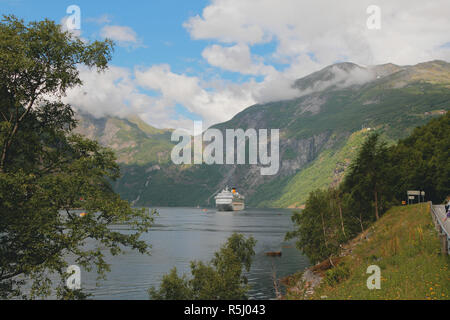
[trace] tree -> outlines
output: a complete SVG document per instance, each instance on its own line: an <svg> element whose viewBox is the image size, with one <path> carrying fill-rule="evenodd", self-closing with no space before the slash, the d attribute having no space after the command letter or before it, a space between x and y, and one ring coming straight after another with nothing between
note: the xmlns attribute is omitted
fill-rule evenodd
<svg viewBox="0 0 450 320"><path fill-rule="evenodd" d="M300 212L295 212L292 217L292 220L296 229L286 234L286 240L297 238L296 247L306 255L313 263L318 262L329 257L338 251L339 245L342 241L342 228L340 224L339 206L335 202L335 191L331 189L327 190L318 189L310 193L305 205L305 209Z"/></svg>
<svg viewBox="0 0 450 320"><path fill-rule="evenodd" d="M295 226L295 230L286 234L287 239L295 238L297 248L306 254L311 261L315 262L329 258L338 251L340 245L352 238L359 232L364 232L369 225L378 219L389 207L403 199L407 190L422 190L426 192L427 198L435 202L441 202L450 192L448 184L450 177L450 137L448 133L450 129L450 113L444 116L433 120L426 125L415 129L411 136L388 148L384 142L379 142L379 134L373 134L364 142L342 184L336 189L323 190L319 189L311 192L306 202L305 209L301 212L295 212L292 217Z"/></svg>
<svg viewBox="0 0 450 320"><path fill-rule="evenodd" d="M450 187L448 182L450 181L450 135L448 134L450 129L450 112L445 115L434 119L425 125L415 129L411 135L405 139L399 141L397 145L393 146L389 149L390 162L395 165L396 171L392 172L395 195L397 199L404 199L407 190L423 190L426 194L427 199L439 204L450 192Z"/></svg>
<svg viewBox="0 0 450 320"><path fill-rule="evenodd" d="M379 135L376 132L367 138L358 154L356 159L350 167L350 171L346 177L344 184L344 190L351 193L353 197L363 204L370 210L372 202L374 206L375 219L378 220L382 211L387 207L382 205L385 200L384 196L389 196L389 172L390 170L388 158L388 150L385 142L379 142Z"/></svg>
<svg viewBox="0 0 450 320"><path fill-rule="evenodd" d="M389 185L391 181L389 177L391 169L387 146L378 140L379 136L375 133L367 139L362 146L356 158L352 163L343 183L339 187L326 190L319 189L310 193L303 211L294 213L292 219L296 230L287 233L286 239L297 239L296 245L311 261L316 262L329 258L338 253L340 246L359 232L364 232L366 225L379 218L381 213L388 207L386 202L390 197L389 193L391 189ZM375 212L375 217L367 213Z"/></svg>
<svg viewBox="0 0 450 320"><path fill-rule="evenodd" d="M95 268L101 277L110 269L104 258L102 247L108 249L114 256L127 247L138 250L142 253L148 252L149 246L146 242L139 240L140 235L151 227L152 216L143 210L135 210L111 190L110 182L118 177L120 173L112 151L102 147L97 143L71 133L76 124L72 107L60 101L67 89L82 84L77 69L80 64L102 71L106 69L114 46L109 40L87 44L63 31L60 26L49 20L27 23L12 16L4 16L0 23L0 134L0 298L49 296L56 284L58 296L62 298L84 297L83 293L69 290L64 286L68 256L78 265L89 271ZM110 226L118 223L127 223L135 230L127 234L112 230ZM73 212L72 208L83 208L88 215L81 217ZM25 293L22 287L26 283L31 285L31 290ZM54 274L59 275L60 283L51 282Z"/></svg>
<svg viewBox="0 0 450 320"><path fill-rule="evenodd" d="M220 300L247 299L248 284L248 280L243 273L250 270L252 259L255 253L253 249L256 243L252 236L247 239L242 234L234 233L214 256L214 258L207 264L200 261L191 261L191 272L192 276L189 280L185 275L179 277L175 268L167 275L163 276L162 282L158 291L154 288L149 289L149 294L152 299L163 300Z"/></svg>

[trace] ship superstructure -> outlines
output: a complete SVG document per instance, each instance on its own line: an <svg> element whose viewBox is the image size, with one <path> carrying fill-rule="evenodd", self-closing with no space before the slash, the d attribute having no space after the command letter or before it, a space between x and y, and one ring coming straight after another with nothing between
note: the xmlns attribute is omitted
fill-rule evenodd
<svg viewBox="0 0 450 320"><path fill-rule="evenodd" d="M244 210L245 206L244 199L245 201L245 197L239 194L236 190L236 187L229 190L228 185L227 187L220 192L220 193L215 196L216 203L216 207L218 211L237 211Z"/></svg>

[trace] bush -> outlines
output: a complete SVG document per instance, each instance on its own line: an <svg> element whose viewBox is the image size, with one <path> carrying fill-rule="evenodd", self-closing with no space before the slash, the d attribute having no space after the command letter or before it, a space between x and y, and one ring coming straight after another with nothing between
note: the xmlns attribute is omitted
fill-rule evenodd
<svg viewBox="0 0 450 320"><path fill-rule="evenodd" d="M325 280L326 282L329 286L333 286L345 280L349 277L350 273L350 271L346 265L339 265L334 268L327 271L326 274Z"/></svg>
<svg viewBox="0 0 450 320"><path fill-rule="evenodd" d="M244 270L248 272L250 269L252 258L255 253L253 249L256 242L251 236L247 239L242 235L235 233L227 240L225 245L215 254L213 259L207 264L197 261L191 261L191 272L192 276L189 280L185 275L179 277L175 268L171 270L170 274L164 276L159 291L152 287L149 291L149 296L155 300L236 300L247 299L247 293L249 288L247 278L243 274Z"/></svg>

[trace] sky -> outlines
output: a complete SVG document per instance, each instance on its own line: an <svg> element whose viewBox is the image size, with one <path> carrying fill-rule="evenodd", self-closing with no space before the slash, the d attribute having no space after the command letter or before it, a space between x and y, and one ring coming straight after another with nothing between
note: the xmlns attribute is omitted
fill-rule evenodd
<svg viewBox="0 0 450 320"><path fill-rule="evenodd" d="M74 21L75 12L66 10L73 4L80 9L79 29L70 31L85 41L112 39L116 44L114 54L108 70L102 73L79 66L83 86L69 90L64 100L76 108L90 113L96 117L138 115L149 124L159 128L192 128L192 120L202 120L205 127L228 120L251 105L298 97L301 93L292 87L293 81L334 63L348 61L364 66L387 63L409 65L436 59L450 61L450 0L425 1L421 0L344 0L340 1L262 0L192 0L188 1L154 0L105 1L101 0L0 0L0 14L13 14L27 22L47 18L57 22L67 29L67 21Z"/></svg>

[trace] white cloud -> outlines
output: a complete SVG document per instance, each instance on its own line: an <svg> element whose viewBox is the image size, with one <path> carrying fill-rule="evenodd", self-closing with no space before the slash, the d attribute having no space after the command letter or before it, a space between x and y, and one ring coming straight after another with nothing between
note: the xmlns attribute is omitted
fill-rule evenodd
<svg viewBox="0 0 450 320"><path fill-rule="evenodd" d="M193 39L205 39L227 44L227 46L213 44L204 49L202 56L212 66L242 74L265 75L264 82L249 84L248 88L257 103L292 98L300 94L290 86L299 78L339 61L350 61L362 65L371 65L391 62L402 65L411 64L436 59L450 60L450 48L441 46L449 42L450 18L450 2L446 0L427 2L416 0L402 0L398 1L380 0L376 3L381 9L381 30L368 30L366 22L369 17L365 9L374 3L370 0L350 0L345 2L320 0L312 1L285 0L281 1L265 0L251 1L229 0L212 0L210 4L204 8L202 13L187 20L184 25ZM269 42L275 40L276 48L272 55L273 60L288 65L285 69L278 71L260 57L252 55L251 50L252 46ZM370 75L351 74L358 81L367 80ZM337 78L345 77L337 72Z"/></svg>
<svg viewBox="0 0 450 320"><path fill-rule="evenodd" d="M156 65L146 69L137 69L133 71L128 69L111 66L108 70L100 73L84 67L80 69L80 77L83 82L83 86L73 88L68 91L63 101L72 105L75 109L87 112L97 117L106 116L106 115L124 117L131 114L137 114L150 124L159 128L184 128L190 131L193 121L176 113L174 107L178 104L185 106L187 110L203 118L205 128L215 123L229 119L244 108L255 103L247 84L243 87L232 84L217 86L212 90L208 90L203 87L199 78L173 73L168 65ZM159 91L159 95L152 96L141 89Z"/></svg>
<svg viewBox="0 0 450 320"><path fill-rule="evenodd" d="M292 98L300 95L299 91L291 87L293 81L338 61L349 61L362 65L380 64L389 62L401 65L410 64L436 59L450 60L450 33L450 1L444 0L429 2L414 0L378 0L377 4L369 0L328 1L268 0L212 0L199 15L191 17L183 24L193 39L208 39L210 44L202 50L202 56L217 75L214 81L206 82L202 76L190 76L173 72L168 64L156 65L132 70L114 67L100 75L88 70L82 70L81 75L85 83L84 89L73 89L67 97L73 104L98 116L107 114L116 115L127 113L137 113L151 124L160 127L186 127L191 122L175 112L175 105L181 104L189 111L202 117L208 125L218 122L225 121L252 104ZM138 46L142 43L130 27L106 25L101 32L102 36L111 38L123 46ZM348 75L334 69L336 77L334 82L320 84L324 86L335 84L346 85L367 81L372 75L357 70ZM366 12L367 7L373 3L381 7L381 30L369 30L365 24L369 16ZM238 84L220 79L220 69L252 76L262 76L263 80L258 82L253 79ZM275 44L275 49L262 57L252 53L256 46L271 41ZM143 89L158 91L160 96L148 95ZM277 70L272 62L283 63L286 67Z"/></svg>
<svg viewBox="0 0 450 320"><path fill-rule="evenodd" d="M118 45L123 47L127 47L131 46L136 47L142 46L142 43L140 39L138 39L136 32L131 28L127 26L110 25L106 25L101 29L100 33L101 37L107 38L116 41Z"/></svg>
<svg viewBox="0 0 450 320"><path fill-rule="evenodd" d="M68 16L64 16L60 21L61 30L65 32L69 32L69 33L72 37L79 38L83 41L86 42L88 42L88 40L84 38L81 37L82 33L82 31L81 29L77 29L69 28L69 25L71 25L72 21L68 19L74 19Z"/></svg>
<svg viewBox="0 0 450 320"><path fill-rule="evenodd" d="M126 68L112 66L108 69L99 73L94 69L90 69L85 67L80 68L80 77L83 82L83 86L76 87L69 90L64 100L72 105L76 108L88 112L97 117L106 115L123 116L142 111L147 104L152 104L153 100L152 97L140 93L135 86L132 73Z"/></svg>
<svg viewBox="0 0 450 320"><path fill-rule="evenodd" d="M90 22L98 24L105 24L113 22L111 16L107 14L104 14L98 17L93 18L93 17L86 18L86 22Z"/></svg>
<svg viewBox="0 0 450 320"><path fill-rule="evenodd" d="M193 39L210 39L225 43L243 43L251 45L264 43L272 39L278 40L275 55L280 59L284 58L293 63L298 59L307 59L307 54L313 53L317 62L323 67L339 60L351 60L361 64L375 64L389 62L400 64L410 64L437 58L449 59L448 50L437 50L436 48L449 41L450 19L450 2L446 0L427 2L416 0L402 0L398 1L380 0L376 3L381 9L381 30L368 30L365 24L369 16L366 12L367 7L374 3L370 0L350 0L345 2L320 0L310 1L287 0L279 1L266 0L254 1L226 0L214 0L203 11L201 15L191 17L184 25L190 33Z"/></svg>
<svg viewBox="0 0 450 320"><path fill-rule="evenodd" d="M242 109L249 106L255 102L251 95L251 91L247 88L234 85L224 85L221 87L216 87L215 90L207 90L202 86L200 78L173 73L168 65L157 65L150 68L141 70L136 70L135 74L137 83L144 88L159 91L162 95L161 100L166 102L169 105L181 104L189 111L203 117L206 126L229 119Z"/></svg>
<svg viewBox="0 0 450 320"><path fill-rule="evenodd" d="M229 71L238 72L242 74L262 75L272 73L276 70L271 66L264 65L261 58L251 55L249 47L244 44L239 44L229 47L225 47L215 44L204 49L202 53L203 58L207 60L210 65ZM257 62L253 61L257 59Z"/></svg>

